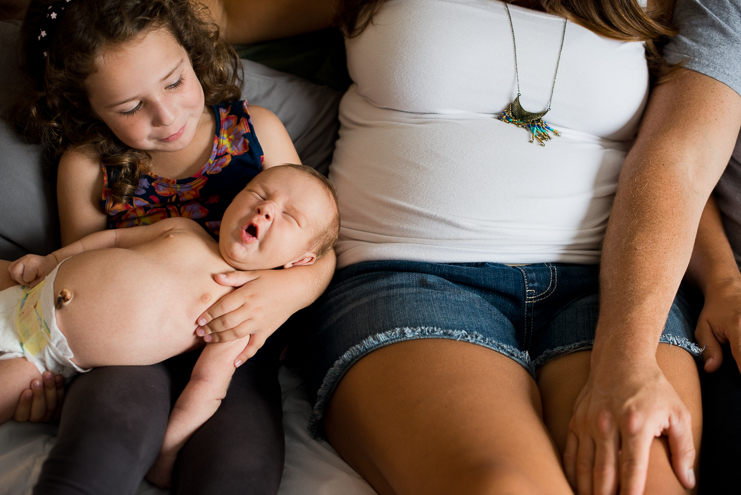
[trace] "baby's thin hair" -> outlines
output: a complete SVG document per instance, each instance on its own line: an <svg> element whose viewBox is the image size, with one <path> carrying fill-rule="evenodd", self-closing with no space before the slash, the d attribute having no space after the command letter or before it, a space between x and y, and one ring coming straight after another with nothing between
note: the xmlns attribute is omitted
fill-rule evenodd
<svg viewBox="0 0 741 495"><path fill-rule="evenodd" d="M340 226L340 218L338 202L338 195L335 187L329 179L313 168L305 165L288 163L277 166L288 167L298 170L311 177L319 181L332 199L334 210L331 218L323 230L319 232L315 239L313 247L316 251L317 259L328 253L334 246L338 239Z"/></svg>
<svg viewBox="0 0 741 495"><path fill-rule="evenodd" d="M118 169L112 191L114 201L127 201L137 187L140 171L148 170L152 159L148 153L125 146L94 113L89 103L85 80L94 72L96 58L102 48L128 42L158 28L165 28L186 51L203 90L206 105L239 100L241 95L241 66L236 52L219 34L219 28L209 19L207 8L190 0L73 0L65 4L65 14L56 22L50 23L46 17L50 6L58 2L48 0L33 0L29 6L23 23L21 64L28 79L11 112L11 118L19 132L33 142L40 142L44 147L47 160L54 164L66 150L78 149L97 154L102 164ZM43 54L38 43L38 35L42 29L51 37Z"/></svg>

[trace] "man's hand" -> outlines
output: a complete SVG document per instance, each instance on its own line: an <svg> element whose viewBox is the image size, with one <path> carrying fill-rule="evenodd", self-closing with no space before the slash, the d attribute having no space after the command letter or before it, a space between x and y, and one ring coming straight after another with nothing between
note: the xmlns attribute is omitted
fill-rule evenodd
<svg viewBox="0 0 741 495"><path fill-rule="evenodd" d="M35 286L55 268L58 264L56 258L51 254L47 256L42 256L31 254L24 256L10 264L8 269L12 278L18 283L22 285L26 285Z"/></svg>
<svg viewBox="0 0 741 495"><path fill-rule="evenodd" d="M705 290L705 300L702 312L699 317L695 335L699 345L704 348L703 357L705 371L711 373L720 368L723 360L723 345L730 343L732 353L740 370L741 368L741 277L736 277L721 281L707 286Z"/></svg>
<svg viewBox="0 0 741 495"><path fill-rule="evenodd" d="M672 465L679 480L686 488L692 488L696 482L693 468L695 456L690 413L654 361L614 364L605 362L601 368L593 368L588 381L575 403L564 453L564 468L569 482L579 495L592 494L597 495L618 493L629 495L643 494L647 477L649 453L654 438L664 436L668 438Z"/></svg>
<svg viewBox="0 0 741 495"><path fill-rule="evenodd" d="M28 389L22 392L15 412L13 418L18 421L23 422L46 422L54 420L58 418L60 413L65 391L65 382L62 376L47 371L43 373L41 380L33 380Z"/></svg>

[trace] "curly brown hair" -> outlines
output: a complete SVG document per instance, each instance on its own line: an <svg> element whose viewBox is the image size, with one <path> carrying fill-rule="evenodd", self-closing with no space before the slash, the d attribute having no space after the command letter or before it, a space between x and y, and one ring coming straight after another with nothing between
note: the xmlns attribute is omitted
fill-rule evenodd
<svg viewBox="0 0 741 495"><path fill-rule="evenodd" d="M149 169L151 158L148 153L125 146L94 113L89 103L85 81L95 70L95 59L103 47L125 43L156 28L166 28L188 53L195 73L202 86L207 105L240 99L242 72L238 57L233 48L220 37L218 28L210 19L206 7L189 0L75 0L65 4L66 10L57 23L50 23L46 17L49 7L60 3L47 0L35 0L28 8L21 31L22 41L21 63L28 79L11 112L11 118L19 132L30 140L42 144L51 163L55 163L66 150L81 149L97 153L103 165L117 169L116 180L112 187L113 198L117 201L128 201L137 186L140 171ZM51 38L45 52L39 47L38 35L43 28Z"/></svg>

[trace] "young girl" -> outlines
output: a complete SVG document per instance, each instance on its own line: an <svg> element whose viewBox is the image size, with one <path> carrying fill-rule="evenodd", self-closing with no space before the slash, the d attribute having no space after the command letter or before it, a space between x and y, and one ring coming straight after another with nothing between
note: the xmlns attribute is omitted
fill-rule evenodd
<svg viewBox="0 0 741 495"><path fill-rule="evenodd" d="M30 79L14 117L24 133L41 141L54 159L58 157L58 198L63 246L101 229L147 224L172 216L190 217L217 238L223 210L248 181L264 167L299 160L289 137L279 120L269 111L240 101L238 58L206 20L204 10L185 0L65 0L32 2L24 23L24 65ZM192 364L181 361L140 369L115 368L96 370L76 380L67 397L58 440L40 476L36 493L61 493L59 485L80 487L80 491L99 493L132 493L159 451L167 419L170 392L186 381ZM283 459L280 395L275 372L280 343L272 338L261 352L237 371L221 409L182 449L173 487L177 493L275 493L281 478ZM236 361L237 366L254 355L272 333L289 315L314 300L327 284L335 263L332 256L307 269L252 273L253 281L218 302L196 320L210 328L235 329L251 334L250 345ZM222 276L223 284L235 284Z"/></svg>

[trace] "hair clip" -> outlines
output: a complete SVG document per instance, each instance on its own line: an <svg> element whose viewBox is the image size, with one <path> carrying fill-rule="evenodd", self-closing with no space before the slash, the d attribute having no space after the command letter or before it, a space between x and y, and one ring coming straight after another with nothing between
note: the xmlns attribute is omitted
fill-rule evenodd
<svg viewBox="0 0 741 495"><path fill-rule="evenodd" d="M51 34L61 19L65 10L65 5L71 2L73 0L60 0L47 7L48 11L46 15L46 20L42 21L42 26L39 30L39 34L37 38L41 45L43 58L47 58L48 54L48 47L51 43Z"/></svg>

